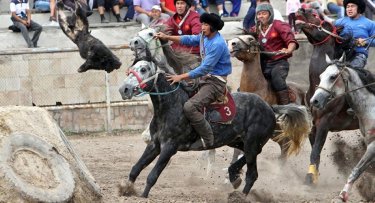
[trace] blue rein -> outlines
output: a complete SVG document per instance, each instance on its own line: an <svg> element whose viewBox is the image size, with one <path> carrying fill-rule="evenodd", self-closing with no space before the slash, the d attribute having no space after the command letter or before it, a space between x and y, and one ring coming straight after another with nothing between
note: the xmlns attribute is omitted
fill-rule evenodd
<svg viewBox="0 0 375 203"><path fill-rule="evenodd" d="M139 92L140 90L141 94L135 96L135 97L139 97L143 96L147 94L152 95L159 95L163 96L167 95L176 91L180 88L180 84L182 83L179 82L176 88L170 91L164 92L149 92L142 90L144 89L139 88Z"/></svg>

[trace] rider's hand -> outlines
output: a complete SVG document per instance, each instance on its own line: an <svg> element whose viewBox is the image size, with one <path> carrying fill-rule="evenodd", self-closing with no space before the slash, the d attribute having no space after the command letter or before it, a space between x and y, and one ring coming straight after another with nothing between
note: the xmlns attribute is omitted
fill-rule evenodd
<svg viewBox="0 0 375 203"><path fill-rule="evenodd" d="M181 75L167 75L166 78L167 76L167 81L171 82L171 86L172 85L175 83L176 83L180 82L183 78L183 76Z"/></svg>
<svg viewBox="0 0 375 203"><path fill-rule="evenodd" d="M356 42L357 44L357 46L365 46L366 44L366 40L361 38L358 38Z"/></svg>
<svg viewBox="0 0 375 203"><path fill-rule="evenodd" d="M290 52L287 48L284 48L279 51L280 52L283 54L287 54L285 55L290 54L291 54L291 50Z"/></svg>
<svg viewBox="0 0 375 203"><path fill-rule="evenodd" d="M156 33L155 37L158 39L165 40L167 39L168 35L165 34L161 32L157 32L159 33Z"/></svg>

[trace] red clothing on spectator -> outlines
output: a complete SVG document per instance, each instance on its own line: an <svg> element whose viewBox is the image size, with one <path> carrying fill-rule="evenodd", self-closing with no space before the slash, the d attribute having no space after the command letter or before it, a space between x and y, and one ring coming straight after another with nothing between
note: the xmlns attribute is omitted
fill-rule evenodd
<svg viewBox="0 0 375 203"><path fill-rule="evenodd" d="M163 1L165 3L165 7L174 12L176 12L176 9L174 4L174 0L160 0L161 4Z"/></svg>
<svg viewBox="0 0 375 203"><path fill-rule="evenodd" d="M291 29L290 25L284 22L278 20L274 20L272 24L271 24L268 29L269 30L264 33L261 32L261 28L259 28L258 33L258 40L260 44L265 50L266 51L275 52L280 50L283 48L288 48L289 43L293 42L297 45L296 49L298 49L299 45L295 38L295 37ZM282 55L278 55L270 57L267 61L267 62L276 61L280 59L285 59L289 58L293 55L291 54L286 55L284 54L280 54ZM256 31L256 27L252 27L252 31Z"/></svg>
<svg viewBox="0 0 375 203"><path fill-rule="evenodd" d="M187 14L185 15L188 15L183 23L179 29L179 26L178 26L182 19L177 13L169 18L165 24L168 26L167 30L170 31L172 36L185 35L196 35L200 33L201 32L201 28L200 17L198 13L194 11L189 10ZM192 47L181 45L177 43L173 43L172 46L173 49L178 50L188 51L191 53L195 54L199 54L199 46L193 47ZM181 34L180 35L179 30L181 30Z"/></svg>

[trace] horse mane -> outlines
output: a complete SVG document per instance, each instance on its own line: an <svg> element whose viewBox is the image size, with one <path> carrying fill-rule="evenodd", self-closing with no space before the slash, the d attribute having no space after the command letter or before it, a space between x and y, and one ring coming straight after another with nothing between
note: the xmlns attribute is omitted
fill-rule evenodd
<svg viewBox="0 0 375 203"><path fill-rule="evenodd" d="M340 39L336 38L334 49L334 59L337 59L340 58L345 52L346 60L349 60L353 58L354 56L355 40L353 37L353 33L351 32L341 37L344 39ZM340 34L343 30L344 27L341 26L337 28L337 34L340 35Z"/></svg>
<svg viewBox="0 0 375 203"><path fill-rule="evenodd" d="M162 45L162 48L167 60L167 62L176 72L180 74L184 72L183 69L184 67L188 67L192 69L196 67L199 60L198 56L195 55L184 51L182 50L174 50L170 47L172 46L167 45L168 41L162 40L160 40Z"/></svg>
<svg viewBox="0 0 375 203"><path fill-rule="evenodd" d="M373 74L369 71L365 69L354 68L348 67L355 71L361 80L363 84L363 85L367 85L373 83L375 83L375 78ZM375 84L373 85L366 86L366 89L370 92L375 95Z"/></svg>

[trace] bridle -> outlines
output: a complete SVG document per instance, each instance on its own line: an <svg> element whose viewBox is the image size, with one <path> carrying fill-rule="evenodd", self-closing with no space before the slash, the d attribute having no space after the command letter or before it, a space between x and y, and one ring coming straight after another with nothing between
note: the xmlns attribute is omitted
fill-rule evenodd
<svg viewBox="0 0 375 203"><path fill-rule="evenodd" d="M282 52L278 51L274 52L266 51L261 51L260 48L260 43L258 41L254 40L254 42L246 43L248 42L244 41L241 37L237 37L233 39L237 39L239 40L247 46L247 49L244 51L250 54L263 54L271 56L279 55L280 54L285 54Z"/></svg>
<svg viewBox="0 0 375 203"><path fill-rule="evenodd" d="M163 47L164 46L169 46L169 44L168 43L164 45L161 44L160 40L156 39L155 37L151 37L151 38L146 40L146 39L139 35L139 32L135 38L137 38L141 40L145 45L146 47L139 52L138 53L138 49L134 49L136 57L138 57L141 53L146 52L146 56L148 55L147 51L155 50L154 54L150 56L153 58L159 53L159 48ZM155 42L155 46L154 48L150 48L150 46L149 46L153 41Z"/></svg>
<svg viewBox="0 0 375 203"><path fill-rule="evenodd" d="M330 88L329 89L319 86L316 87L316 89L321 89L330 94L330 99L339 97L344 96L352 92L365 88L369 86L375 85L375 82L367 84L363 86L350 90L349 91L348 84L348 80L343 77L342 74L344 71L346 67L345 64L341 64L329 63L327 67L334 64L340 69L340 71L334 82L332 84ZM337 81L338 81L339 77L341 77L343 81L345 86L345 90L344 93L340 94L335 96L334 92L332 90Z"/></svg>
<svg viewBox="0 0 375 203"><path fill-rule="evenodd" d="M156 84L160 73L161 74L165 74L165 71L159 69L158 70L156 66L153 62L149 62L147 63L151 65L151 70L156 73L154 74L150 77L143 80L139 75L135 68L129 68L128 71L128 75L133 74L136 78L138 82L138 86L137 87L142 94L136 96L143 96L144 94L155 95L166 95L171 93L175 91L180 87L180 83L178 83L178 86L174 89L170 91L164 92L158 92L157 88L157 84ZM149 91L144 90L148 87L148 82L152 80L154 80L152 85ZM154 89L156 89L157 92L150 92ZM137 69L143 67L136 67Z"/></svg>

